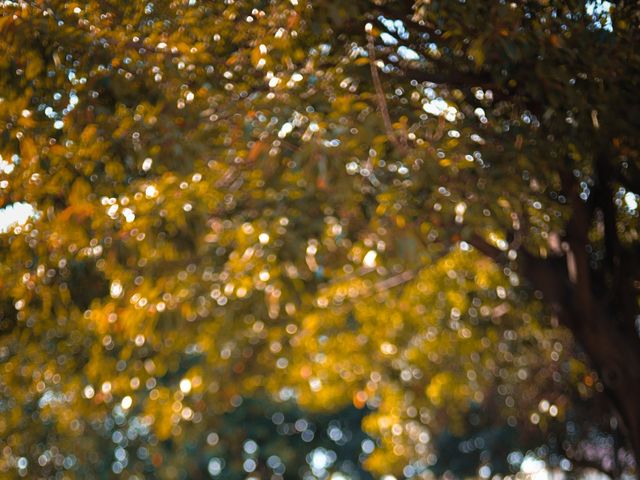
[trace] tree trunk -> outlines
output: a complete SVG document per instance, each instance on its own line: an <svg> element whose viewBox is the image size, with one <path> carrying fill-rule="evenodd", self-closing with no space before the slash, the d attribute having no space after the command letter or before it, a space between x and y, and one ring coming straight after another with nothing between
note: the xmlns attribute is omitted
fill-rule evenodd
<svg viewBox="0 0 640 480"><path fill-rule="evenodd" d="M605 392L619 416L622 432L627 439L636 463L636 468L640 470L640 336L635 324L637 305L633 288L624 288L619 282L628 284L632 280L611 271L605 272L614 282L607 287L602 280L604 272L596 272L591 269L587 248L589 242L587 234L591 221L583 203L575 203L574 216L568 227L565 249L548 258L540 258L520 248L518 252L519 269L524 279L543 294L544 302L561 323L571 331L576 341L584 350L602 380ZM503 253L478 235L473 235L467 240L474 248L498 262L505 262L505 257ZM622 264L628 278L638 262L633 258L620 259L616 262L609 262L609 265Z"/></svg>
<svg viewBox="0 0 640 480"><path fill-rule="evenodd" d="M588 260L577 253L569 251L566 256L544 259L522 252L522 265L524 275L534 287L542 292L546 303L562 324L572 332L576 341L584 350L602 380L606 394L610 399L620 418L622 430L636 459L636 465L640 467L640 338L634 324L634 318L622 306L627 301L619 298L618 292L594 292L591 287L591 273L588 268ZM586 251L583 244L582 251Z"/></svg>
<svg viewBox="0 0 640 480"><path fill-rule="evenodd" d="M572 332L591 360L594 367L600 374L605 388L605 392L611 400L620 416L622 429L628 440L635 457L637 466L640 459L640 340L636 331L630 327L627 332L617 327L622 324L619 319L597 312L592 316L594 321L580 322L579 328L572 328Z"/></svg>

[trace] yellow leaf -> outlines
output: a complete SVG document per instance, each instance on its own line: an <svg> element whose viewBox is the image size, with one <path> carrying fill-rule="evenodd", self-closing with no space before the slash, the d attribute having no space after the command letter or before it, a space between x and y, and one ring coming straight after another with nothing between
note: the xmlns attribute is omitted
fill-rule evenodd
<svg viewBox="0 0 640 480"><path fill-rule="evenodd" d="M97 130L97 125L93 124L90 124L86 126L81 134L81 139L83 143L89 143L95 138Z"/></svg>
<svg viewBox="0 0 640 480"><path fill-rule="evenodd" d="M473 57L476 67L479 67L483 65L485 60L485 55L483 47L483 39L479 38L472 42L469 48L468 53Z"/></svg>
<svg viewBox="0 0 640 480"><path fill-rule="evenodd" d="M77 178L74 182L71 189L69 196L69 200L71 204L80 204L86 202L88 197L91 192L91 187L87 181L81 178Z"/></svg>
<svg viewBox="0 0 640 480"><path fill-rule="evenodd" d="M42 59L38 56L31 56L28 61L25 71L25 77L29 80L33 79L42 71L43 67L43 63Z"/></svg>
<svg viewBox="0 0 640 480"><path fill-rule="evenodd" d="M20 143L20 151L23 161L29 162L35 159L38 154L38 150L36 145L32 138L28 137L24 137Z"/></svg>

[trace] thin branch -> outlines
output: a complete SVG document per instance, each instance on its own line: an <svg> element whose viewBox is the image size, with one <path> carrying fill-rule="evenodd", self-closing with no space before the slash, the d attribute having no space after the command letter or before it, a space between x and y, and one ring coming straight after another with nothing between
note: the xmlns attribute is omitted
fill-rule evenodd
<svg viewBox="0 0 640 480"><path fill-rule="evenodd" d="M506 259L505 252L487 242L486 240L479 235L474 233L467 239L464 240L477 250L484 255L490 258L498 263L503 263Z"/></svg>
<svg viewBox="0 0 640 480"><path fill-rule="evenodd" d="M432 72L419 68L411 67L407 61L401 61L398 66L404 77L409 78L416 81L447 85L451 87L464 88L480 87L484 89L498 89L499 87L493 80L490 74L484 73L469 73L461 71L445 71L441 69L437 72ZM428 60L433 62L432 57Z"/></svg>
<svg viewBox="0 0 640 480"><path fill-rule="evenodd" d="M406 270L401 273L378 282L374 286L374 290L378 293L385 291L408 282L414 279L418 271L414 270Z"/></svg>
<svg viewBox="0 0 640 480"><path fill-rule="evenodd" d="M369 59L369 63L379 111L380 111L383 121L386 134L390 142L402 152L406 151L406 138L401 142L394 133L387 106L385 96L380 79L376 62L375 49L373 36L367 31L367 42Z"/></svg>

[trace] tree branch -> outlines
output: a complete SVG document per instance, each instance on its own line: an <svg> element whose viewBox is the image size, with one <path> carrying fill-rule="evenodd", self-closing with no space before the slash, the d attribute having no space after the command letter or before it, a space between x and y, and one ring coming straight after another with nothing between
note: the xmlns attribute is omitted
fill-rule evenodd
<svg viewBox="0 0 640 480"><path fill-rule="evenodd" d="M504 252L498 248L488 242L482 237L474 232L469 238L464 240L468 243L481 253L486 256L490 258L498 263L504 263L506 259Z"/></svg>
<svg viewBox="0 0 640 480"><path fill-rule="evenodd" d="M367 31L367 43L370 69L373 83L376 94L377 105L382 117L386 134L390 142L402 152L406 151L406 137L404 142L399 141L393 130L392 124L390 119L384 93L376 64L375 48L373 36Z"/></svg>
<svg viewBox="0 0 640 480"><path fill-rule="evenodd" d="M465 87L470 88L475 87L479 87L487 89L497 89L498 87L492 80L491 74L483 73L474 73L459 71L446 71L441 68L438 72L430 71L410 66L410 62L404 61L400 61L398 69L404 77L421 82L427 82L437 84L445 84L454 87Z"/></svg>

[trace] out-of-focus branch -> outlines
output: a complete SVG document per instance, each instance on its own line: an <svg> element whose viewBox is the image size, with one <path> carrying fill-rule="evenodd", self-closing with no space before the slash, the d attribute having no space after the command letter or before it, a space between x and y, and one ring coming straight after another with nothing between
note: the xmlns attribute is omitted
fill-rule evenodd
<svg viewBox="0 0 640 480"><path fill-rule="evenodd" d="M367 41L369 61L372 79L376 95L376 99L378 104L378 108L382 117L386 134L390 142L402 152L406 151L406 138L403 137L399 140L394 131L390 118L386 102L384 91L381 82L376 61L375 48L373 36L370 31L372 25L368 24L365 28L367 31Z"/></svg>

